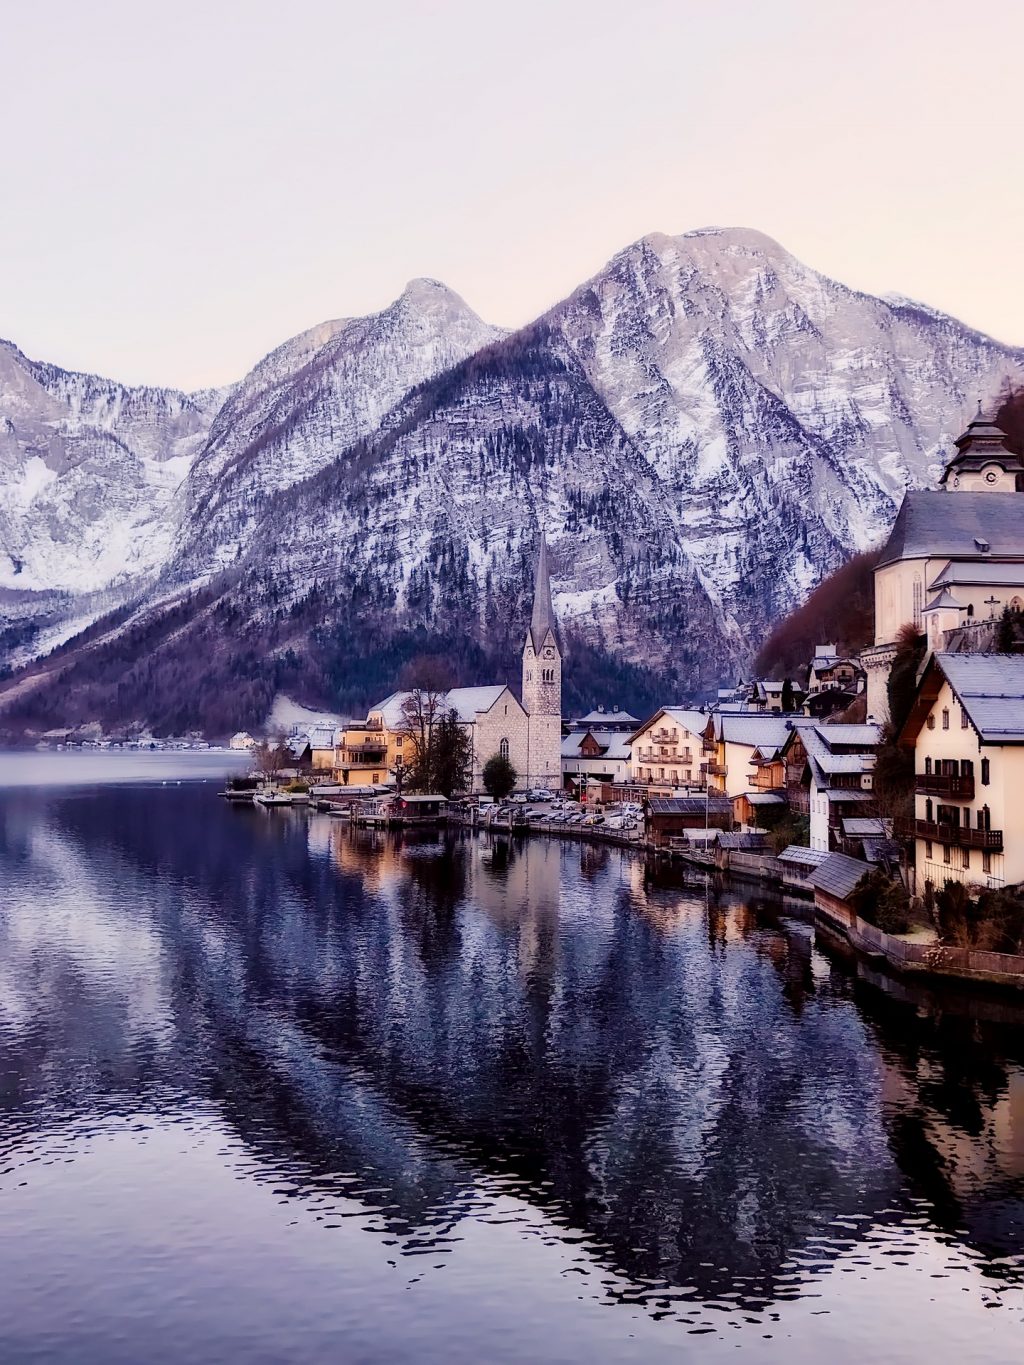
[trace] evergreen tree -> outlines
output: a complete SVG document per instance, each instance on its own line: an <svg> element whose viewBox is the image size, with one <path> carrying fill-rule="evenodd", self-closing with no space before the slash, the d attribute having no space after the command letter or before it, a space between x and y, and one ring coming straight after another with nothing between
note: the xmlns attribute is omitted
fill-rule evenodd
<svg viewBox="0 0 1024 1365"><path fill-rule="evenodd" d="M485 789L495 800L502 800L514 791L518 778L518 774L508 758L500 754L495 754L485 762L482 775Z"/></svg>
<svg viewBox="0 0 1024 1365"><path fill-rule="evenodd" d="M792 713L795 709L795 697L792 682L790 678L786 677L784 681L781 696L781 708L784 713Z"/></svg>
<svg viewBox="0 0 1024 1365"><path fill-rule="evenodd" d="M468 727L462 725L454 708L450 708L440 716L433 728L430 747L433 787L434 791L449 798L466 790L469 786L472 757L472 744Z"/></svg>

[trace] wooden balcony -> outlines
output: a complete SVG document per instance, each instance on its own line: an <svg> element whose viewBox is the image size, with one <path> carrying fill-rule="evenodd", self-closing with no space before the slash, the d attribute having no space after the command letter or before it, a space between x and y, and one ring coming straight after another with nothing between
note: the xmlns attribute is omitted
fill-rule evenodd
<svg viewBox="0 0 1024 1365"><path fill-rule="evenodd" d="M974 800L975 793L975 780L973 775L950 775L939 773L917 774L915 780L915 789L920 794L944 797L954 797L966 801Z"/></svg>
<svg viewBox="0 0 1024 1365"><path fill-rule="evenodd" d="M711 761L702 766L702 771L706 771L708 775L719 777L725 777L727 773L726 765L722 765L714 761Z"/></svg>
<svg viewBox="0 0 1024 1365"><path fill-rule="evenodd" d="M939 843L979 849L991 852L1001 852L1003 848L1003 832L999 830L979 830L951 824L918 819L898 821L897 831L906 837L914 837Z"/></svg>

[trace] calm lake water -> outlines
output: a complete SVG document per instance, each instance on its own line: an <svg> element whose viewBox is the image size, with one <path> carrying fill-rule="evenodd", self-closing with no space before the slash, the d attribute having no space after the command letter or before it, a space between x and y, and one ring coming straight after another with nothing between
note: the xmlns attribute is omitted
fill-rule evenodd
<svg viewBox="0 0 1024 1365"><path fill-rule="evenodd" d="M41 755L0 760L0 1361L88 1362L667 1361L1020 1362L1024 1350L1024 1010L996 997L977 1001L872 980L819 942L797 909L711 892L700 878L653 873L634 854L552 840L520 844L466 835L401 840L305 813L226 808L214 795L227 756L163 755L136 760Z"/></svg>

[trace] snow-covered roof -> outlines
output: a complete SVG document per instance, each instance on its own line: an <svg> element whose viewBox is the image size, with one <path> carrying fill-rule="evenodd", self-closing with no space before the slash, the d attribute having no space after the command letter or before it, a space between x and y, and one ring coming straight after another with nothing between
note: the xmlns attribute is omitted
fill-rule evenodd
<svg viewBox="0 0 1024 1365"><path fill-rule="evenodd" d="M744 794L746 799L752 806L772 806L785 804L785 798L782 794L774 792L752 791Z"/></svg>
<svg viewBox="0 0 1024 1365"><path fill-rule="evenodd" d="M715 737L721 741L755 747L764 753L770 748L776 750L784 744L789 735L791 727L788 718L774 716L717 714L715 718Z"/></svg>
<svg viewBox="0 0 1024 1365"><path fill-rule="evenodd" d="M830 855L825 851L799 845L789 845L777 855L779 861L787 864L804 867L814 867L826 860Z"/></svg>
<svg viewBox="0 0 1024 1365"><path fill-rule="evenodd" d="M831 724L823 723L815 727L816 732L831 750L843 746L860 746L866 749L875 748L880 743L882 727L878 723L867 722L865 723L847 723Z"/></svg>
<svg viewBox="0 0 1024 1365"><path fill-rule="evenodd" d="M610 723L619 724L636 725L640 723L639 719L632 715L628 711L617 709L610 710L598 708L573 721L577 725L605 727Z"/></svg>
<svg viewBox="0 0 1024 1365"><path fill-rule="evenodd" d="M943 672L982 739L987 742L1024 743L1024 655L960 654L939 653L934 656L935 663Z"/></svg>
<svg viewBox="0 0 1024 1365"><path fill-rule="evenodd" d="M489 711L506 690L505 685L492 685L452 689L441 696L439 712L454 709L462 723L472 722L477 715ZM380 703L368 709L368 716L380 716L386 729L399 729L405 722L403 706L407 699L413 695L411 689L392 693Z"/></svg>

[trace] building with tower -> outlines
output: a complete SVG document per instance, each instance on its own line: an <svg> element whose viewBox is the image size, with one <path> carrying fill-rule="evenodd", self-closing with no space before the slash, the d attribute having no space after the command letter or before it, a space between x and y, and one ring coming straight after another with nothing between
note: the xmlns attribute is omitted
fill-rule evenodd
<svg viewBox="0 0 1024 1365"><path fill-rule="evenodd" d="M956 451L943 472L939 489L908 491L874 571L875 642L860 658L867 672L867 712L878 722L888 717L887 683L899 633L906 624L927 635L929 649L935 652L991 649L996 624L1005 607L1024 610L1024 460L1006 446L1005 432L982 415L980 404L978 414L955 443Z"/></svg>
<svg viewBox="0 0 1024 1365"><path fill-rule="evenodd" d="M522 657L522 703L529 722L527 786L557 790L561 785L561 755L562 727L561 704L562 669L561 652L551 594L546 538L542 531L535 575L533 608Z"/></svg>
<svg viewBox="0 0 1024 1365"><path fill-rule="evenodd" d="M434 694L429 701L432 716L454 711L459 723L467 729L471 743L471 791L483 791L483 767L495 754L507 758L516 770L519 788L561 788L561 652L551 596L547 546L542 534L538 553L531 620L523 650L522 701L518 700L505 684L458 688ZM384 772L395 780L412 762L407 706L414 693L399 690L370 708L360 741L381 755Z"/></svg>

